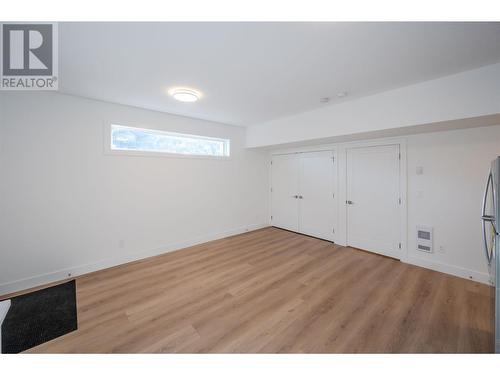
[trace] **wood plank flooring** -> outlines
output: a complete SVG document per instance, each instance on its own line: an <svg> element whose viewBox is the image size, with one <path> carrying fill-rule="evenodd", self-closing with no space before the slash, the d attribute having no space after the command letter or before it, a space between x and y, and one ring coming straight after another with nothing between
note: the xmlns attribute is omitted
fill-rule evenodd
<svg viewBox="0 0 500 375"><path fill-rule="evenodd" d="M260 230L219 240L83 276L77 279L77 292L79 327L76 331L30 350L34 353L139 353L333 353L492 352L489 309L491 287L402 263L392 259L274 228Z"/></svg>

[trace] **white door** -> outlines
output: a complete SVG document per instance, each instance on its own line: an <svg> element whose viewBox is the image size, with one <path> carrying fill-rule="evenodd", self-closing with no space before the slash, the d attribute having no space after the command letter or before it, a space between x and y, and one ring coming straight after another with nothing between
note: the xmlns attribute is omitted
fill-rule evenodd
<svg viewBox="0 0 500 375"><path fill-rule="evenodd" d="M399 259L400 255L399 245L400 241L400 172L399 145L390 145L347 149L347 190L346 194L347 220L347 242L350 246L374 252Z"/></svg>
<svg viewBox="0 0 500 375"><path fill-rule="evenodd" d="M299 231L304 234L332 241L334 240L334 226L336 209L334 195L334 163L333 154L330 150L323 152L313 152L301 154L299 158Z"/></svg>
<svg viewBox="0 0 500 375"><path fill-rule="evenodd" d="M272 179L271 189L272 187L271 211L272 218L271 222L273 226L294 231L298 231L298 176L298 160L295 154L289 155L279 155L273 156L271 169Z"/></svg>

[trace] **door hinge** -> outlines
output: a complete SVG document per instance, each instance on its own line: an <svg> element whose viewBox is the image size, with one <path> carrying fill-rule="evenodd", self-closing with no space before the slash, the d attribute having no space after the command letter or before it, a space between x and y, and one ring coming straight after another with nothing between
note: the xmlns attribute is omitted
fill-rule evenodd
<svg viewBox="0 0 500 375"><path fill-rule="evenodd" d="M400 197L398 200L398 202L401 206L402 201Z"/></svg>
<svg viewBox="0 0 500 375"><path fill-rule="evenodd" d="M332 231L332 233L335 234L335 228L333 226Z"/></svg>
<svg viewBox="0 0 500 375"><path fill-rule="evenodd" d="M401 153L398 153L398 159L401 160Z"/></svg>
<svg viewBox="0 0 500 375"><path fill-rule="evenodd" d="M332 198L335 198L335 193L332 193Z"/></svg>
<svg viewBox="0 0 500 375"><path fill-rule="evenodd" d="M271 220L273 220L273 216L271 214Z"/></svg>
<svg viewBox="0 0 500 375"><path fill-rule="evenodd" d="M333 165L335 161L335 157L333 156L332 156L332 163Z"/></svg>
<svg viewBox="0 0 500 375"><path fill-rule="evenodd" d="M272 165L273 163L271 160L270 164Z"/></svg>
<svg viewBox="0 0 500 375"><path fill-rule="evenodd" d="M273 192L273 188L271 186L270 191Z"/></svg>
<svg viewBox="0 0 500 375"><path fill-rule="evenodd" d="M398 245L399 250L400 249L402 248L402 244L400 242Z"/></svg>

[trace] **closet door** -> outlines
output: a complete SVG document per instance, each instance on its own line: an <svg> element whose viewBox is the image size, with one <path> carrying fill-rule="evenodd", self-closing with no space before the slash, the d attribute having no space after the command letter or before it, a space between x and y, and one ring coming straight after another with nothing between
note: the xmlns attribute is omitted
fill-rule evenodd
<svg viewBox="0 0 500 375"><path fill-rule="evenodd" d="M271 205L272 225L278 227L294 231L298 231L299 227L298 218L298 159L294 153L289 155L279 155L273 156L271 170L272 180Z"/></svg>
<svg viewBox="0 0 500 375"><path fill-rule="evenodd" d="M400 172L399 145L389 145L348 149L347 152L347 245L399 259L401 251L399 247L400 239Z"/></svg>
<svg viewBox="0 0 500 375"><path fill-rule="evenodd" d="M313 152L301 154L299 160L299 231L305 234L332 241L334 240L334 228L336 208L334 194L334 165L333 152L329 151L323 152Z"/></svg>

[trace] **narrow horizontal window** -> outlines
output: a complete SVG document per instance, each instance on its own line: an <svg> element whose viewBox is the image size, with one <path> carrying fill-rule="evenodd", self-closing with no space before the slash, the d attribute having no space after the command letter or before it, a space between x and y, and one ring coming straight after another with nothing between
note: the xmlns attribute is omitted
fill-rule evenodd
<svg viewBox="0 0 500 375"><path fill-rule="evenodd" d="M223 139L193 135L167 132L163 131L131 127L113 124L111 127L111 150L150 152L155 152L199 156L222 157L228 157L230 152L230 143L229 139Z"/></svg>

